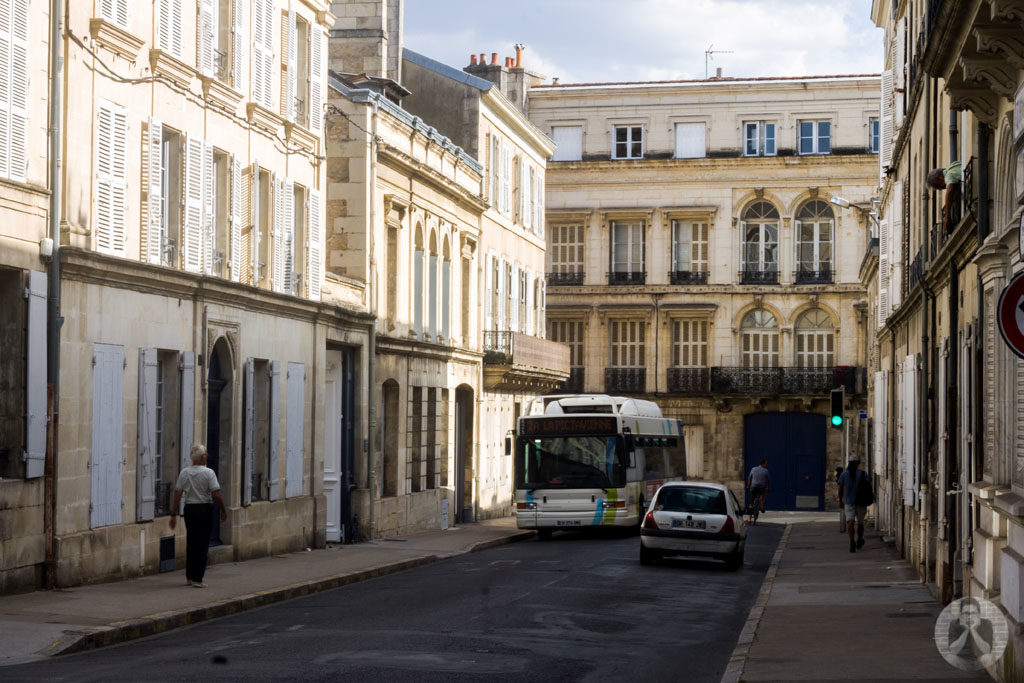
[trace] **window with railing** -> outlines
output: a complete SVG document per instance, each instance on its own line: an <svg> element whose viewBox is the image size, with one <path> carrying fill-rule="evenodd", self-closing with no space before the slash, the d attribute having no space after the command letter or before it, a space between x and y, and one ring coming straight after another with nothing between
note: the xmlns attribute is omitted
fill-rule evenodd
<svg viewBox="0 0 1024 683"><path fill-rule="evenodd" d="M780 215L777 208L768 201L757 201L747 208L742 217L741 223L742 239L742 258L741 283L746 284L770 284L778 282L778 232Z"/></svg>
<svg viewBox="0 0 1024 683"><path fill-rule="evenodd" d="M668 388L671 393L703 393L708 391L709 370L707 366L709 354L708 348L709 342L708 335L709 321L705 319L680 318L671 321L672 343L671 359L672 363L668 373Z"/></svg>
<svg viewBox="0 0 1024 683"><path fill-rule="evenodd" d="M644 280L644 260L645 256L644 233L644 221L633 222L617 221L612 221L611 226L612 247L611 262L612 267L609 278L609 284L642 284Z"/></svg>
<svg viewBox="0 0 1024 683"><path fill-rule="evenodd" d="M548 338L553 341L565 344L570 348L570 378L563 383L562 390L574 392L583 392L584 352L584 320L550 320L548 324Z"/></svg>
<svg viewBox="0 0 1024 683"><path fill-rule="evenodd" d="M555 224L549 228L548 252L550 261L550 265L547 278L550 285L579 285L583 284L584 266L584 224Z"/></svg>
<svg viewBox="0 0 1024 683"><path fill-rule="evenodd" d="M828 204L821 200L813 200L806 203L798 210L796 218L797 248L797 266L795 279L797 284L831 283L832 279L834 215Z"/></svg>
<svg viewBox="0 0 1024 683"><path fill-rule="evenodd" d="M707 221L672 220L672 269L670 273L671 284L703 284L707 282L708 255L708 225Z"/></svg>

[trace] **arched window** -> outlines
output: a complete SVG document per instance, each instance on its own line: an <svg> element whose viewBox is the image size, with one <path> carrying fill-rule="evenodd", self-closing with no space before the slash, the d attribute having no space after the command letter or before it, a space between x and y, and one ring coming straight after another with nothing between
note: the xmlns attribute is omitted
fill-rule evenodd
<svg viewBox="0 0 1024 683"><path fill-rule="evenodd" d="M800 316L795 325L796 362L799 368L829 368L834 367L834 350L835 338L834 325L830 316L824 311L820 309L811 309Z"/></svg>
<svg viewBox="0 0 1024 683"><path fill-rule="evenodd" d="M441 281L441 335L446 341L450 336L451 300L451 257L449 241L446 236L443 243Z"/></svg>
<svg viewBox="0 0 1024 683"><path fill-rule="evenodd" d="M827 202L820 200L813 200L804 204L796 214L796 284L821 283L832 283L834 215Z"/></svg>
<svg viewBox="0 0 1024 683"><path fill-rule="evenodd" d="M436 337L438 330L438 257L437 238L436 233L432 231L430 235L429 250L429 263L428 284L429 288L427 297L429 333Z"/></svg>
<svg viewBox="0 0 1024 683"><path fill-rule="evenodd" d="M424 250L422 224L418 222L415 233L413 268L413 290L411 294L413 302L413 324L416 335L423 332L424 280Z"/></svg>
<svg viewBox="0 0 1024 683"><path fill-rule="evenodd" d="M742 231L742 267L741 282L745 284L754 284L777 283L779 266L778 257L778 243L779 213L775 206L766 201L757 201L747 208L742 217L741 227Z"/></svg>
<svg viewBox="0 0 1024 683"><path fill-rule="evenodd" d="M769 311L762 309L757 309L746 314L741 325L741 363L744 368L755 369L762 369L779 367L779 328L777 320Z"/></svg>

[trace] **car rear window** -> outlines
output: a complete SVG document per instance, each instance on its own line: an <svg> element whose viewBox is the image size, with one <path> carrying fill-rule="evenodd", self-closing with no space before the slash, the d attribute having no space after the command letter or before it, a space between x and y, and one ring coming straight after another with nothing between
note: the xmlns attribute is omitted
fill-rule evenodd
<svg viewBox="0 0 1024 683"><path fill-rule="evenodd" d="M661 490L655 509L674 512L697 513L727 515L726 503L724 492L720 490L698 487L669 487Z"/></svg>

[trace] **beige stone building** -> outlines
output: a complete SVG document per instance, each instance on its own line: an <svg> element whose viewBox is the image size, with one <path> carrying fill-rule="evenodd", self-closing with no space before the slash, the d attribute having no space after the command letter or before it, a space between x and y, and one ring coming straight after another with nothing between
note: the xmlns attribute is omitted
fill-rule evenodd
<svg viewBox="0 0 1024 683"><path fill-rule="evenodd" d="M530 119L559 145L547 172L548 337L572 348L571 390L636 395L657 401L666 414L684 420L690 477L727 481L739 490L746 470L766 456L774 481L768 505L775 509L820 509L835 502L834 468L843 462L843 451L864 453L865 337L875 329L868 326L866 292L858 274L870 239L870 200L877 182L878 76L741 79L720 77L701 81L536 86L528 91ZM826 427L831 389L845 388L846 431Z"/></svg>
<svg viewBox="0 0 1024 683"><path fill-rule="evenodd" d="M878 329L868 353L873 359L871 393L875 459L881 494L877 512L883 529L895 537L898 547L943 602L972 595L993 601L1008 619L1011 649L988 670L997 680L1019 680L1023 641L1019 634L1024 615L1024 363L1005 342L998 325L1000 294L1021 268L1022 243L1018 236L1024 197L1024 95L1020 2L910 2L873 2L871 19L885 31L880 170L880 228L877 267L864 270L867 285L879 292L872 317ZM950 168L956 161L962 166L962 178L949 194L925 187L930 168ZM1011 310L1020 302L1008 297Z"/></svg>

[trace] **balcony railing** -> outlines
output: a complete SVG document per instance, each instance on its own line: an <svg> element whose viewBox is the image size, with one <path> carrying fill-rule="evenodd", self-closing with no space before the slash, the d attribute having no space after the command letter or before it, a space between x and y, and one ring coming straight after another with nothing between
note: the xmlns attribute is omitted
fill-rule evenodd
<svg viewBox="0 0 1024 683"><path fill-rule="evenodd" d="M570 370L570 375L568 379L564 380L556 391L556 393L582 393L584 385L585 368L581 367L572 367Z"/></svg>
<svg viewBox="0 0 1024 683"><path fill-rule="evenodd" d="M921 246L912 260L909 265L908 272L908 291L912 291L916 286L923 276L925 263L924 260L924 246Z"/></svg>
<svg viewBox="0 0 1024 683"><path fill-rule="evenodd" d="M786 367L782 369L782 381L779 393L787 394L808 395L815 395L828 394L835 385L836 372L834 367L815 368Z"/></svg>
<svg viewBox="0 0 1024 683"><path fill-rule="evenodd" d="M961 183L953 186L953 191L949 198L950 206L948 223L944 226L946 235L952 234L967 215L976 216L977 194L975 183L975 175L974 158L972 157L963 168L963 178Z"/></svg>
<svg viewBox="0 0 1024 683"><path fill-rule="evenodd" d="M794 282L798 285L823 284L831 284L833 281L833 272L830 267L818 270L803 269L801 268L794 272Z"/></svg>
<svg viewBox="0 0 1024 683"><path fill-rule="evenodd" d="M645 272L641 271L617 271L608 273L608 280L610 285L643 285L645 282Z"/></svg>
<svg viewBox="0 0 1024 683"><path fill-rule="evenodd" d="M844 387L849 395L862 395L865 391L864 368L857 366L836 366L823 368L783 367L749 368L739 367L714 367L710 369L710 391L714 393L760 395L798 395L825 396L834 388Z"/></svg>
<svg viewBox="0 0 1024 683"><path fill-rule="evenodd" d="M645 393L646 367L618 367L605 369L605 390L609 393Z"/></svg>
<svg viewBox="0 0 1024 683"><path fill-rule="evenodd" d="M752 285L759 285L778 284L779 280L779 274L778 270L766 270L744 269L739 274L741 284Z"/></svg>
<svg viewBox="0 0 1024 683"><path fill-rule="evenodd" d="M484 331L484 363L489 364L522 366L564 373L569 371L570 350L567 345L533 336L512 331Z"/></svg>
<svg viewBox="0 0 1024 683"><path fill-rule="evenodd" d="M584 279L584 272L550 272L546 274L547 284L550 286L576 286L583 285Z"/></svg>
<svg viewBox="0 0 1024 683"><path fill-rule="evenodd" d="M782 367L755 368L733 367L712 367L711 372L711 391L715 393L732 393L756 395L761 394L776 395L780 393L782 371Z"/></svg>
<svg viewBox="0 0 1024 683"><path fill-rule="evenodd" d="M668 371L667 380L668 392L679 394L706 394L710 392L710 384L711 368L705 367L670 367Z"/></svg>
<svg viewBox="0 0 1024 683"><path fill-rule="evenodd" d="M702 285L707 284L708 274L706 271L688 271L674 270L669 272L669 278L672 285Z"/></svg>

